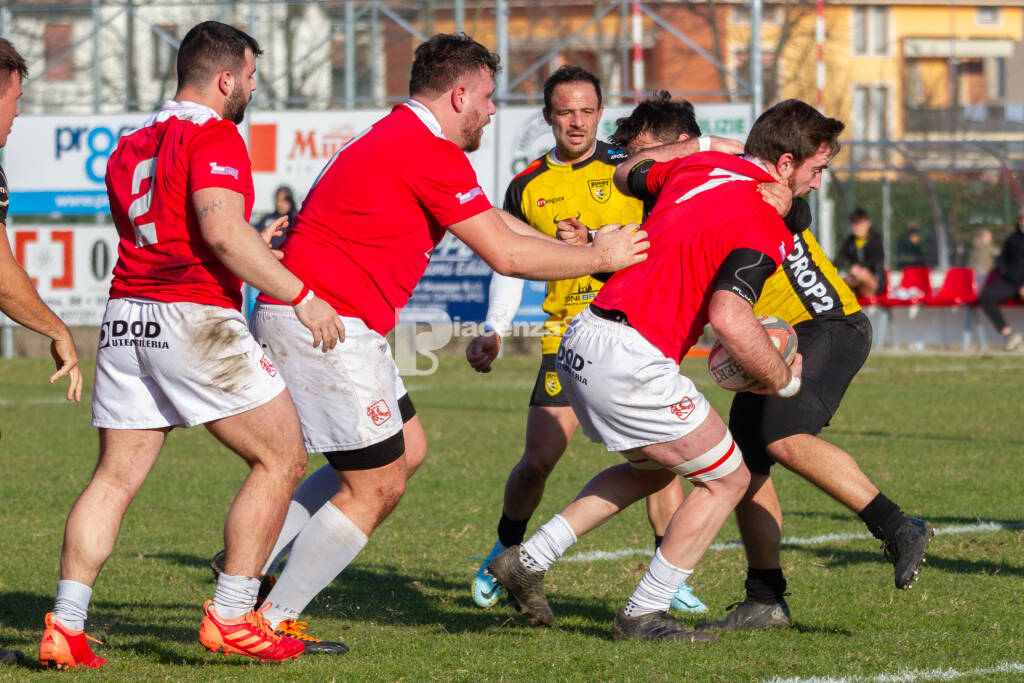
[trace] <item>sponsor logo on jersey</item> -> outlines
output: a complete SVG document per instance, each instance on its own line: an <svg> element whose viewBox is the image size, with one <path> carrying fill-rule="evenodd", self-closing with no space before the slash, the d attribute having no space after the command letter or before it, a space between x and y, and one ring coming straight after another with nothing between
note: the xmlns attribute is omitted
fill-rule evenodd
<svg viewBox="0 0 1024 683"><path fill-rule="evenodd" d="M793 288L805 306L816 315L832 310L836 305L835 290L830 287L819 267L813 260L802 235L793 236L793 250L784 261L784 269Z"/></svg>
<svg viewBox="0 0 1024 683"><path fill-rule="evenodd" d="M559 202L564 201L564 196L554 196L556 197L545 198L541 198L537 200L537 206L542 207L549 203L555 203Z"/></svg>
<svg viewBox="0 0 1024 683"><path fill-rule="evenodd" d="M695 409L695 403L688 397L684 397L683 399L669 407L670 411L681 421L685 421Z"/></svg>
<svg viewBox="0 0 1024 683"><path fill-rule="evenodd" d="M459 200L460 204L465 204L477 197L483 195L483 191L481 187L478 186L464 193L457 192L455 196Z"/></svg>
<svg viewBox="0 0 1024 683"><path fill-rule="evenodd" d="M605 203L612 197L611 179L600 179L596 180L589 180L588 183L591 195L598 203Z"/></svg>
<svg viewBox="0 0 1024 683"><path fill-rule="evenodd" d="M619 148L613 148L609 150L608 158L614 161L623 160L628 158L628 154L623 149Z"/></svg>
<svg viewBox="0 0 1024 683"><path fill-rule="evenodd" d="M543 198L541 198L537 200L537 207L544 207L547 201Z"/></svg>
<svg viewBox="0 0 1024 683"><path fill-rule="evenodd" d="M153 321L145 322L139 321L111 320L102 322L100 329L99 342L99 348L116 347L137 347L163 349L169 349L169 343L160 339L161 327L159 323Z"/></svg>
<svg viewBox="0 0 1024 683"><path fill-rule="evenodd" d="M267 372L270 377L275 377L277 374L277 370L275 366L265 354L263 354L260 360L260 365L263 370Z"/></svg>
<svg viewBox="0 0 1024 683"><path fill-rule="evenodd" d="M238 170L229 166L220 166L214 162L210 162L211 170L211 175L221 175L230 176L238 180Z"/></svg>
<svg viewBox="0 0 1024 683"><path fill-rule="evenodd" d="M391 418L392 414L385 400L381 399L368 406L366 410L368 416L373 422L375 426L381 426Z"/></svg>
<svg viewBox="0 0 1024 683"><path fill-rule="evenodd" d="M546 371L545 376L544 387L547 394L551 396L555 396L561 392L561 388L558 377L556 372Z"/></svg>

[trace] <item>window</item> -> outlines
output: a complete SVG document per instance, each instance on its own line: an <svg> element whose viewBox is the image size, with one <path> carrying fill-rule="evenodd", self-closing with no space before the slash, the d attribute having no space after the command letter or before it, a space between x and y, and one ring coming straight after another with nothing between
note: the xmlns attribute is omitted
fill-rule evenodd
<svg viewBox="0 0 1024 683"><path fill-rule="evenodd" d="M890 34L890 12L888 7L882 6L854 6L852 10L852 46L854 55L868 56L889 54Z"/></svg>
<svg viewBox="0 0 1024 683"><path fill-rule="evenodd" d="M43 34L45 65L45 80L55 80L60 81L73 79L73 55L69 52L72 45L72 25L68 23L51 23L44 26Z"/></svg>
<svg viewBox="0 0 1024 683"><path fill-rule="evenodd" d="M177 25L156 25L154 29L160 29L151 31L153 59L152 77L156 79L163 80L174 77L176 68L176 49L168 38L177 38Z"/></svg>
<svg viewBox="0 0 1024 683"><path fill-rule="evenodd" d="M1001 21L1000 7L988 6L990 7L977 7L975 20L977 25L999 25Z"/></svg>
<svg viewBox="0 0 1024 683"><path fill-rule="evenodd" d="M774 47L765 47L762 51L762 72L763 100L766 104L773 103L778 100L780 92L780 80L776 60L777 52ZM733 63L735 72L749 82L750 78L749 53L747 49L739 49L734 52ZM738 82L733 87L739 87Z"/></svg>
<svg viewBox="0 0 1024 683"><path fill-rule="evenodd" d="M767 24L782 24L785 17L782 5L776 5L763 5L762 12L762 23ZM749 5L733 5L730 10L730 19L732 24L737 25L749 25L751 20L750 9Z"/></svg>
<svg viewBox="0 0 1024 683"><path fill-rule="evenodd" d="M854 141L888 140L889 90L888 86L864 85L855 85L853 91L851 114L852 132ZM881 147L870 147L854 146L853 151L854 161L881 161L885 150Z"/></svg>

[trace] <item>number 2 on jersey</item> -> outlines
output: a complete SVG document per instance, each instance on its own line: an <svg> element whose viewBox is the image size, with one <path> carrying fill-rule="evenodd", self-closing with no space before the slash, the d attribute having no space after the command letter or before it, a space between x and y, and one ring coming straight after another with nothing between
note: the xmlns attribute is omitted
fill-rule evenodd
<svg viewBox="0 0 1024 683"><path fill-rule="evenodd" d="M149 188L145 193L133 200L129 207L128 214L134 230L136 247L143 247L157 243L156 223L139 223L138 219L150 210L152 199L157 159L154 157L143 160L135 167L132 179L131 196L135 197L139 192L143 180L149 178Z"/></svg>

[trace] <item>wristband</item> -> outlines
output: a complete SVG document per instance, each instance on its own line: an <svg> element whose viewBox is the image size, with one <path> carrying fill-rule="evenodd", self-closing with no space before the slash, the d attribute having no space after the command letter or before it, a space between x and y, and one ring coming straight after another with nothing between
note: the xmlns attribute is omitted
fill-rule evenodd
<svg viewBox="0 0 1024 683"><path fill-rule="evenodd" d="M705 152L711 150L711 137L707 135L702 135L697 138L700 152Z"/></svg>
<svg viewBox="0 0 1024 683"><path fill-rule="evenodd" d="M302 290L300 293L292 303L292 308L297 309L307 303L315 297L315 295L307 285L304 285Z"/></svg>
<svg viewBox="0 0 1024 683"><path fill-rule="evenodd" d="M801 381L799 377L793 375L787 385L783 388L777 391L776 394L780 397L785 398L789 398L795 395L800 391L801 385Z"/></svg>

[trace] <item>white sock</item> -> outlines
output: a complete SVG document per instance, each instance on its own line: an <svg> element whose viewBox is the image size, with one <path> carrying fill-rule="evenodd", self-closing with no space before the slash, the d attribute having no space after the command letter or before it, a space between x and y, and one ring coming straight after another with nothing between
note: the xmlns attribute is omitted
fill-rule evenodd
<svg viewBox="0 0 1024 683"><path fill-rule="evenodd" d="M219 574L213 600L213 604L218 616L225 620L230 621L241 617L251 611L255 605L261 579L239 575L228 575L223 572Z"/></svg>
<svg viewBox="0 0 1024 683"><path fill-rule="evenodd" d="M296 619L312 599L338 576L365 546L368 537L340 510L329 502L324 504L303 528L295 540L289 561L267 599L272 604L264 614L274 629L283 619Z"/></svg>
<svg viewBox="0 0 1024 683"><path fill-rule="evenodd" d="M627 603L625 610L626 615L631 617L663 611L668 611L671 601L681 586L693 573L693 569L687 570L676 567L667 561L662 554L659 547L647 571Z"/></svg>
<svg viewBox="0 0 1024 683"><path fill-rule="evenodd" d="M314 513L340 491L340 483L333 467L328 464L320 468L306 478L298 488L290 503L288 512L275 546L261 572L265 575L273 575L277 573L281 563L287 555L295 538Z"/></svg>
<svg viewBox="0 0 1024 683"><path fill-rule="evenodd" d="M84 630L85 623L92 592L92 587L70 580L62 580L58 581L57 593L53 613L54 617L65 627L70 630L77 631Z"/></svg>
<svg viewBox="0 0 1024 683"><path fill-rule="evenodd" d="M546 523L521 546L520 558L526 568L533 571L545 571L572 545L577 541L577 537L568 523L562 516L557 514Z"/></svg>

